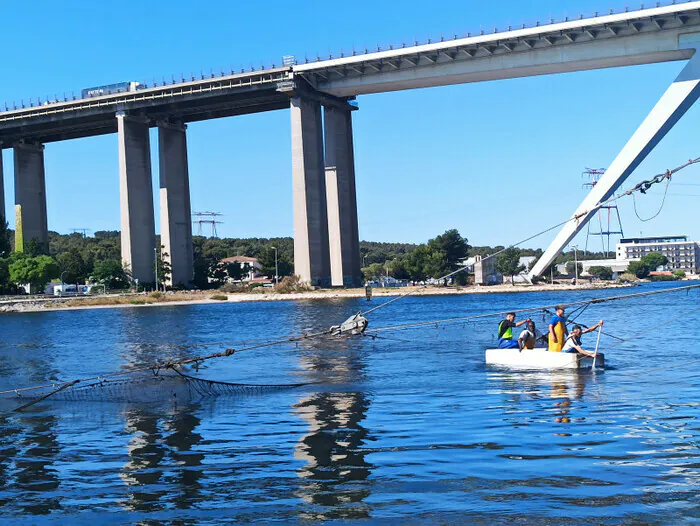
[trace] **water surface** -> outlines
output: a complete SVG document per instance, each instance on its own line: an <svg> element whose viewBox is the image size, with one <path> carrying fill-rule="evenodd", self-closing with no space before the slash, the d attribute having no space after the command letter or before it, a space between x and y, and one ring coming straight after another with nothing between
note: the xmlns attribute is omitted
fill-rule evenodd
<svg viewBox="0 0 700 526"><path fill-rule="evenodd" d="M609 370L601 373L505 371L484 366L483 350L492 345L497 320L383 333L381 338L312 341L246 352L208 362L198 372L201 377L234 382L275 383L310 382L309 386L248 396L230 396L184 404L141 404L44 402L17 414L4 402L0 416L0 516L15 523L214 524L247 521L350 520L494 524L697 524L700 520L700 344L698 333L700 294L698 290L591 306L578 320L590 324L605 318L605 330L622 338L643 334L625 344L603 336ZM0 387L5 388L83 377L243 346L263 338L293 335L335 324L378 300L341 299L337 300L110 309L3 315L0 319ZM409 297L371 315L371 327L507 310L673 286L664 284L622 291ZM593 347L596 336L587 334L583 343ZM679 315L675 322L653 328ZM541 314L534 320L544 329Z"/></svg>

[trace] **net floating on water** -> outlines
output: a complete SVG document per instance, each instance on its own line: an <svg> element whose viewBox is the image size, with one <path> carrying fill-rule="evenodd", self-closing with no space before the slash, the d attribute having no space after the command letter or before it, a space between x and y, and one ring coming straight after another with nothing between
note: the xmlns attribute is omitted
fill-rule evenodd
<svg viewBox="0 0 700 526"><path fill-rule="evenodd" d="M232 395L238 396L260 394L268 391L300 387L307 384L246 384L215 381L194 377L179 372L175 374L144 374L116 379L102 379L74 385L50 395L47 400L65 401L146 403L151 402L189 402L212 397ZM40 398L59 388L61 384L43 387L45 388L30 391L9 393L4 396L29 402Z"/></svg>

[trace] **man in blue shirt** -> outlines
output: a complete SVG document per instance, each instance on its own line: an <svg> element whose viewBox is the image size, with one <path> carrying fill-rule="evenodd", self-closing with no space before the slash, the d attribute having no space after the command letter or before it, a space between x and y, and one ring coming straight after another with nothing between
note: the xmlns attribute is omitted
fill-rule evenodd
<svg viewBox="0 0 700 526"><path fill-rule="evenodd" d="M499 323L498 330L499 348L506 349L518 349L519 347L518 341L513 339L513 334L512 329L520 326L532 320L528 319L516 323L514 320L516 316L514 312L510 312L506 314L506 318Z"/></svg>

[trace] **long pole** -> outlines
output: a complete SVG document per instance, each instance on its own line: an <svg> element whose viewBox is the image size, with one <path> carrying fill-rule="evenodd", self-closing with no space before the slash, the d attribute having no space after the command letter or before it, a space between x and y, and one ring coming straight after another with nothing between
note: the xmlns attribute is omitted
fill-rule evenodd
<svg viewBox="0 0 700 526"><path fill-rule="evenodd" d="M155 286L157 292L159 290L158 275L158 264L157 247L154 247L154 254L155 274Z"/></svg>
<svg viewBox="0 0 700 526"><path fill-rule="evenodd" d="M594 353L592 368L594 370L596 365L596 361L602 330L602 326L599 326L596 345Z"/></svg>
<svg viewBox="0 0 700 526"><path fill-rule="evenodd" d="M578 286L578 272L577 253L577 248L578 247L574 246L575 258L575 285Z"/></svg>
<svg viewBox="0 0 700 526"><path fill-rule="evenodd" d="M273 246L274 247L270 247L275 251L275 284L279 286L279 282L278 261L278 253L277 248Z"/></svg>

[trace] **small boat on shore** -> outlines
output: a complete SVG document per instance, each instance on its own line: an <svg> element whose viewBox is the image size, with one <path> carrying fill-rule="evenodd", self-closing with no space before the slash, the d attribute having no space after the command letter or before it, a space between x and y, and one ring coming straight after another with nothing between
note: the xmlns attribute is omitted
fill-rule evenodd
<svg viewBox="0 0 700 526"><path fill-rule="evenodd" d="M526 369L592 369L594 359L577 353L551 352L545 348L525 349L521 351L517 349L487 349L485 353L486 365L516 367ZM595 359L595 369L605 369L605 361L603 353L598 353Z"/></svg>

